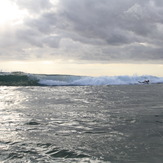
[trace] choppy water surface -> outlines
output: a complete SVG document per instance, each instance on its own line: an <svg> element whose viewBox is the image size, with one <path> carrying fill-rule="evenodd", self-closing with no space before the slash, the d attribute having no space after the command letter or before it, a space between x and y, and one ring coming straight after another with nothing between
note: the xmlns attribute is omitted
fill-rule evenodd
<svg viewBox="0 0 163 163"><path fill-rule="evenodd" d="M132 85L110 86L94 86L58 87L0 87L0 161L4 163L33 163L37 162L44 163L60 163L64 162L69 163L106 163L104 162L113 163L163 163L163 103L162 99L163 95L163 84L157 85Z"/></svg>

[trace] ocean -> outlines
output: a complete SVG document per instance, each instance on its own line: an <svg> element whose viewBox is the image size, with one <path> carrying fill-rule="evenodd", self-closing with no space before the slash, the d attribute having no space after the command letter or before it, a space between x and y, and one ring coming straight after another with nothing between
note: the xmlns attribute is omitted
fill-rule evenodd
<svg viewBox="0 0 163 163"><path fill-rule="evenodd" d="M62 75L37 75L17 73L2 73L0 77L0 162L5 163L97 163L163 163L163 157L163 89L162 78L150 76L136 76L98 77L86 77ZM138 82L147 79L151 80L149 84L143 84Z"/></svg>

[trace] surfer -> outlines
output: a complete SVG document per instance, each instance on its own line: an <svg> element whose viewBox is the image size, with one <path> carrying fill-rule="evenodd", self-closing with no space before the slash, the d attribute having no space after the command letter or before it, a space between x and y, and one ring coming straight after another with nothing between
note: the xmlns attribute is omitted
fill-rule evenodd
<svg viewBox="0 0 163 163"><path fill-rule="evenodd" d="M149 84L149 80L145 80L142 82L138 81L139 83L148 84Z"/></svg>

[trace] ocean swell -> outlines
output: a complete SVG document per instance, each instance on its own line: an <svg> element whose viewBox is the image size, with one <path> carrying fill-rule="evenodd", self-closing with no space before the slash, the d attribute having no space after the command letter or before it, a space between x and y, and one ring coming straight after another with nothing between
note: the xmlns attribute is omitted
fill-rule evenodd
<svg viewBox="0 0 163 163"><path fill-rule="evenodd" d="M93 85L91 86L100 85L120 85L139 84L144 84L143 81L148 80L149 80L149 84L158 84L163 83L163 77L159 77L147 75L139 76L136 75L132 76L108 76L94 77L84 76L64 75L53 75L33 74L29 74L20 72L16 72L8 73L1 72L0 75L0 85L3 86L84 86Z"/></svg>
<svg viewBox="0 0 163 163"><path fill-rule="evenodd" d="M0 85L3 86L34 86L39 85L39 79L35 76L31 74L27 74L22 72L17 72L7 73L1 72L0 75Z"/></svg>

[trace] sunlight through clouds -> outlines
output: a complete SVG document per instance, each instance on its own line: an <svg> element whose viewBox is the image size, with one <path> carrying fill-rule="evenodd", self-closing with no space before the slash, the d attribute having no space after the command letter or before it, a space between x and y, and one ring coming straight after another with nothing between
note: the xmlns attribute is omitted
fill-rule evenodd
<svg viewBox="0 0 163 163"><path fill-rule="evenodd" d="M21 22L24 16L27 14L26 11L22 10L19 9L17 5L14 2L7 0L3 1L0 1L0 25L4 25L8 23L16 24Z"/></svg>
<svg viewBox="0 0 163 163"><path fill-rule="evenodd" d="M36 0L5 0L0 2L0 61L2 62L15 61L27 63L34 62L39 65L42 64L48 73L49 73L57 69L55 65L53 70L53 64L49 64L49 61L55 62L59 60L61 61L62 69L57 68L58 72L60 71L67 73L67 70L64 64L74 68L75 64L78 68L78 74L83 73L83 66L88 64L92 65L91 67L99 66L97 69L99 68L97 75L104 74L108 75L110 73L105 70L103 65L111 65L111 63L115 73L122 70L112 64L124 64L128 65L130 64L137 65L136 71L139 71L139 67L143 64L146 74L151 73L163 75L163 72L156 65L163 63L163 50L162 45L163 39L162 34L163 24L163 20L162 16L163 12L163 2L159 0L142 1L138 0L108 0ZM86 74L95 74L95 70L88 68L90 72L85 71ZM22 64L16 68L24 69ZM123 73L129 73L125 67ZM17 69L11 65L10 64L10 69ZM3 66L3 68L1 63L0 68L1 69L8 66ZM42 72L42 68L39 68L38 72ZM147 69L147 65L151 65L151 67ZM45 63L40 63L45 60ZM52 69L47 67L52 66ZM33 71L36 71L33 66Z"/></svg>

